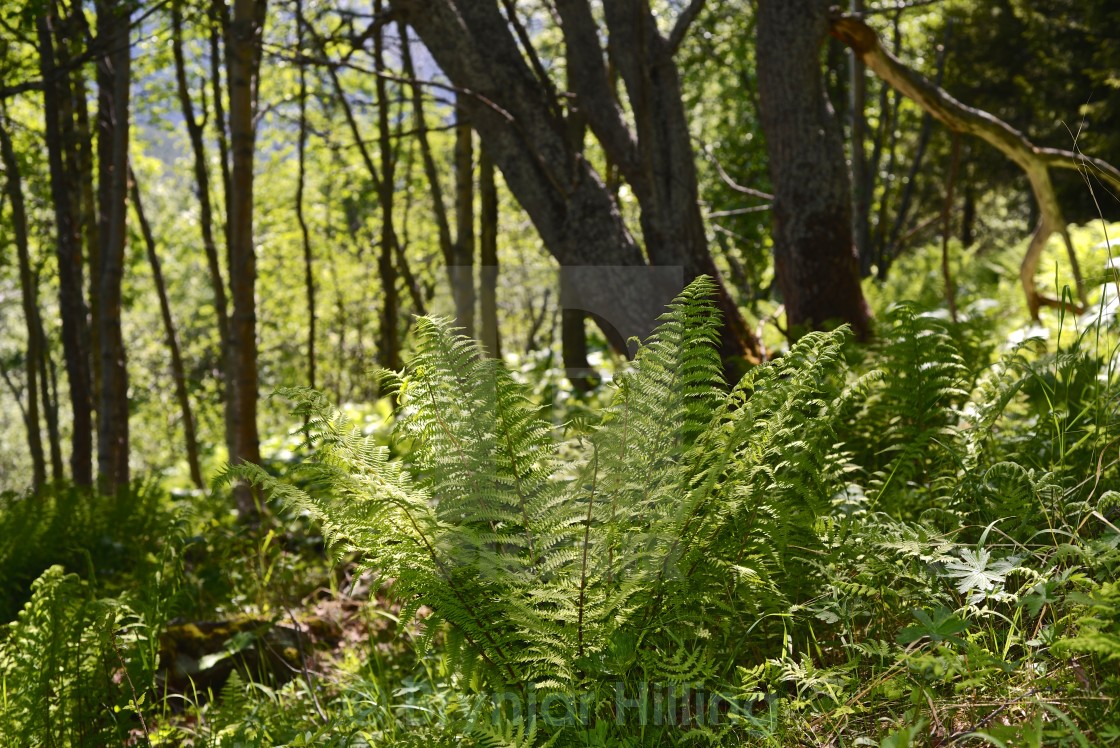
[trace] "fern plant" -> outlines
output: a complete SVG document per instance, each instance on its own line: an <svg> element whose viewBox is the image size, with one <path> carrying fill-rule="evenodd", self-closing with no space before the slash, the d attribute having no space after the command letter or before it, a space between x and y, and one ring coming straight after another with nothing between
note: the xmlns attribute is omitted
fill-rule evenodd
<svg viewBox="0 0 1120 748"><path fill-rule="evenodd" d="M954 451L959 450L956 408L967 398L966 383L968 371L946 324L932 316L920 314L913 304L898 304L887 317L888 324L873 364L887 375L875 378L858 403L859 409L844 436L856 462L868 472L867 488L872 507L896 515L910 515L917 507L934 507L949 491L945 481L955 473Z"/></svg>
<svg viewBox="0 0 1120 748"><path fill-rule="evenodd" d="M501 363L486 357L443 318L421 318L416 325L416 354L403 372L383 375L398 404L396 436L408 460L391 459L389 449L377 446L314 390L288 390L315 458L304 465L314 490L304 490L247 464L229 469L226 478L250 480L287 507L318 519L336 557L356 553L366 567L394 580L391 591L403 604L402 619L428 609L422 645L441 633L449 666L464 692L508 692L518 703L554 697L546 724L525 726L553 737L622 729L618 706L647 700L648 685L727 684L742 661L759 657L791 599L811 592L809 574L789 573L815 545L814 524L839 487L842 468L832 420L843 385L840 360L845 331L805 336L782 360L756 368L727 392L716 345L719 322L709 279L698 279L680 295L615 387L613 401L594 425L564 443ZM509 704L485 703L481 713L505 734L520 712ZM662 720L714 731L685 706ZM645 735L669 728L647 725Z"/></svg>
<svg viewBox="0 0 1120 748"><path fill-rule="evenodd" d="M155 669L154 642L144 618L120 599L95 599L89 583L53 565L32 584L31 598L9 628L0 648L0 732L12 745L101 746L123 742L136 728L142 728L145 702Z"/></svg>

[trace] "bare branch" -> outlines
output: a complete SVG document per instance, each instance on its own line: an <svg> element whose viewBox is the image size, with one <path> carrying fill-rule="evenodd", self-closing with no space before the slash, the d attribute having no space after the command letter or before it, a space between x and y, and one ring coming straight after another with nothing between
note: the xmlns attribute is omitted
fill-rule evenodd
<svg viewBox="0 0 1120 748"><path fill-rule="evenodd" d="M692 0L688 6L680 13L666 41L668 49L670 55L674 55L679 48L692 24L704 8L705 0Z"/></svg>

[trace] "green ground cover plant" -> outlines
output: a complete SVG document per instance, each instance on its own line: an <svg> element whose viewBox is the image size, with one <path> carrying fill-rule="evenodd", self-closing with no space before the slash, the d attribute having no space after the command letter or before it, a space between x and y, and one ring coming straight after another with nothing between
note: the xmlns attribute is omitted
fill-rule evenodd
<svg viewBox="0 0 1120 748"><path fill-rule="evenodd" d="M1104 300L1090 316L1060 320L1056 333L1006 334L1006 316L964 295L966 314L954 323L919 302L891 306L871 347L852 347L845 329L811 334L732 385L723 380L710 285L702 279L682 293L631 365L566 419L553 419L532 388L438 317L415 324L415 352L404 370L380 375L394 413L374 426L335 408L324 394L304 388L283 391L300 425L283 461L228 469L224 479L255 482L283 517L245 535L213 513L157 514L169 540L103 574L113 525L74 533L68 568L46 567L0 643L0 723L19 745L99 745L115 741L157 745L1107 745L1120 740L1115 708L1120 654L1120 454L1117 450L1117 337ZM349 580L369 580L357 644L310 651L287 679L238 668L223 682L172 693L162 675L158 635L175 613L249 609L276 625L346 593L327 560ZM59 520L53 509L39 522L13 496L0 517L31 539ZM243 644L230 640L220 657L237 657ZM237 558L252 560L250 572L228 571ZM215 532L236 550L215 553ZM8 552L12 569L32 568Z"/></svg>

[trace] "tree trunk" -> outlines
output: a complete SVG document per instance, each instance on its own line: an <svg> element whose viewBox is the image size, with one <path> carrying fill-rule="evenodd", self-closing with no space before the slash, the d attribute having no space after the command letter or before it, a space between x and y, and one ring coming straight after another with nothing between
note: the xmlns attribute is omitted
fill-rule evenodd
<svg viewBox="0 0 1120 748"><path fill-rule="evenodd" d="M210 80L212 92L214 123L214 130L219 152L219 169L223 190L224 219L223 226L227 249L230 243L231 185L231 163L228 120L226 114L225 98L228 90L222 86L223 72L223 59L228 66L228 59L225 55L226 49L226 42L229 38L230 22L229 9L225 0L212 0L210 8L209 62L211 71Z"/></svg>
<svg viewBox="0 0 1120 748"><path fill-rule="evenodd" d="M586 393L595 387L599 381L598 374L588 361L588 349L585 322L587 314L570 298L573 294L572 279L568 273L560 273L560 313L561 355L566 377L576 391Z"/></svg>
<svg viewBox="0 0 1120 748"><path fill-rule="evenodd" d="M956 303L956 291L951 270L950 241L955 184L959 166L960 150L960 137L954 133L952 147L950 168L948 174L942 213L942 247L941 266L946 300L951 319L954 323L958 322L958 315Z"/></svg>
<svg viewBox="0 0 1120 748"><path fill-rule="evenodd" d="M223 63L227 64L226 47L230 29L229 9L225 0L212 0L209 9L209 47L210 81L213 109L213 129L218 148L218 165L222 191L222 233L225 239L227 268L232 264L229 254L231 244L230 224L232 191L231 160L228 122L225 103L229 85L223 86ZM224 304L227 321L227 333L221 356L224 405L224 433L228 455L232 461L238 452L237 441L238 415L235 354L233 349L230 314L232 302ZM222 296L233 293L228 287L223 287ZM222 276L218 266L218 280ZM224 82L229 83L227 74Z"/></svg>
<svg viewBox="0 0 1120 748"><path fill-rule="evenodd" d="M94 160L93 154L94 139L89 117L86 88L82 71L80 67L73 70L74 95L73 102L75 128L74 141L69 147L78 177L74 187L77 192L76 204L80 206L82 228L88 265L91 269L88 287L90 319L96 321L90 326L91 374L92 392L101 393L103 384L101 359L97 352L101 351L100 330L96 323L99 318L101 293L97 270L100 266L101 245L99 208L95 195ZM84 15L75 11L71 23L77 23L78 27L88 31ZM96 415L100 407L99 401L95 398L92 404Z"/></svg>
<svg viewBox="0 0 1120 748"><path fill-rule="evenodd" d="M298 172L297 191L295 202L297 221L300 228L303 249L305 284L308 316L307 358L308 366L308 386L312 389L316 388L316 292L312 250L307 222L304 214L305 164L305 154L308 137L306 103L307 93L305 68L301 65L298 72L299 80L298 102L299 106L299 135L297 144L298 162ZM304 28L302 6L302 0L297 0L296 13L298 48L303 49Z"/></svg>
<svg viewBox="0 0 1120 748"><path fill-rule="evenodd" d="M45 381L45 372L39 372L42 342L39 336L37 291L36 282L31 267L26 212L19 164L8 131L7 114L0 107L0 157L6 173L5 188L11 210L12 233L17 252L22 304L27 334L25 369L27 396L28 403L26 409L28 445L32 463L32 489L37 494L46 482L46 464L40 429L39 398L37 387L41 378Z"/></svg>
<svg viewBox="0 0 1120 748"><path fill-rule="evenodd" d="M64 157L64 144L72 141L73 122L62 116L62 106L72 95L68 69L56 64L53 37L59 19L52 3L49 12L38 19L39 54L43 80L45 132L57 235L56 249L59 280L59 305L62 324L62 343L68 378L72 418L70 466L72 479L79 486L92 486L92 416L88 343L89 337L78 209L72 198L75 175L67 169Z"/></svg>
<svg viewBox="0 0 1120 748"><path fill-rule="evenodd" d="M56 369L54 362L50 355L49 345L42 323L41 315L36 315L36 325L39 339L42 343L40 350L41 357L40 368L40 392L47 429L50 450L52 480L56 482L63 480L64 474L58 416Z"/></svg>
<svg viewBox="0 0 1120 748"><path fill-rule="evenodd" d="M183 423L184 436L188 465L192 481L199 490L206 489L201 470L195 425L186 382L186 377L178 338L172 315L161 265L157 252L154 236L143 209L139 188L135 175L129 166L129 177L131 185L131 198L144 241L157 295L169 353L172 377Z"/></svg>
<svg viewBox="0 0 1120 748"><path fill-rule="evenodd" d="M394 225L393 207L395 182L395 157L392 147L390 124L390 102L384 77L378 76L375 82L377 97L378 141L381 162L380 181L378 193L381 213L381 227L378 265L383 297L380 325L379 362L385 369L396 370L401 368L401 348L398 328L399 304L396 269L394 265L394 251L397 241ZM374 35L374 54L378 69L384 69L384 26L380 25ZM382 9L381 0L374 0L375 15L380 16Z"/></svg>
<svg viewBox="0 0 1120 748"><path fill-rule="evenodd" d="M235 0L226 47L230 106L229 123L232 158L230 191L228 195L229 213L229 272L233 311L230 323L231 362L233 370L235 451L229 456L233 463L260 461L259 439L257 427L258 383L255 297L256 265L253 229L253 204L256 97L266 0ZM242 485L235 493L239 510L243 517L255 515L256 506L250 491Z"/></svg>
<svg viewBox="0 0 1120 748"><path fill-rule="evenodd" d="M461 107L456 112L454 159L456 226L456 238L452 248L452 260L449 269L457 323L468 337L475 337L474 234L473 136L471 125Z"/></svg>
<svg viewBox="0 0 1120 748"><path fill-rule="evenodd" d="M724 319L721 345L725 358L743 355L757 360L759 350L757 342L725 287L709 250L699 205L697 175L678 71L673 56L695 14L684 10L668 37L661 34L648 3L638 0L610 0L602 6L609 34L609 56L625 86L636 127L631 132L612 89L612 77L603 58L597 27L587 0L560 0L557 5L563 28L571 86L577 92L579 108L610 159L633 189L641 207L640 221L650 265L679 269L679 282L687 283L702 273L717 279L718 303Z"/></svg>
<svg viewBox="0 0 1120 748"><path fill-rule="evenodd" d="M705 265L694 257L675 257L662 267L651 267L621 218L618 207L596 170L572 148L558 107L549 87L532 72L510 29L510 22L491 3L457 0L394 0L392 5L418 32L443 72L461 92L460 103L509 187L534 223L547 249L573 278L579 307L593 314L615 347L625 351L628 337L649 335L666 303L680 290L693 267ZM756 355L753 339L732 334L726 352ZM729 329L742 319L733 305L723 305ZM658 166L658 174L672 181L678 179L672 164ZM651 243L650 254L655 266L666 259ZM694 203L679 210L698 210ZM705 249L709 269L715 270ZM568 54L570 65L579 59ZM683 230L694 231L691 223Z"/></svg>
<svg viewBox="0 0 1120 748"><path fill-rule="evenodd" d="M126 239L127 175L129 132L130 43L129 36L130 6L117 0L97 0L98 40L106 46L98 60L98 232L101 245L97 275L100 298L96 320L102 381L99 395L98 458L99 488L106 493L115 493L129 484L128 386L125 350L121 325L123 264Z"/></svg>
<svg viewBox="0 0 1120 748"><path fill-rule="evenodd" d="M1061 306L1060 300L1042 297L1036 290L1034 275L1047 240L1055 232L1060 232L1065 243L1082 305L1086 305L1086 295L1060 206L1050 178L1051 168L1080 169L1092 168L1095 175L1115 189L1120 189L1120 170L1102 160L1063 150L1035 146L1021 133L989 113L966 106L906 66L882 48L874 31L859 19L839 17L832 20L832 33L855 50L876 75L955 131L975 135L1000 151L1025 172L1031 184L1039 213L1038 225L1020 268L1020 276L1031 317L1037 320L1041 306Z"/></svg>
<svg viewBox="0 0 1120 748"><path fill-rule="evenodd" d="M502 358L500 329L497 302L497 284L499 269L497 250L498 222L498 198L495 181L495 167L486 150L482 148L479 161L479 195L480 203L479 226L480 270L479 298L481 333L481 342L490 356L498 359Z"/></svg>
<svg viewBox="0 0 1120 748"><path fill-rule="evenodd" d="M974 242L974 231L976 215L976 201L975 188L972 181L966 172L963 186L964 198L962 213L960 236L962 245L965 249L970 248Z"/></svg>
<svg viewBox="0 0 1120 748"><path fill-rule="evenodd" d="M789 330L795 334L836 321L849 323L859 339L870 336L870 314L860 286L859 268L852 241L851 197L840 129L824 91L818 51L828 31L827 4L821 0L759 0L757 57L761 123L766 136L770 169L775 195L772 209L775 273L785 304Z"/></svg>
<svg viewBox="0 0 1120 748"><path fill-rule="evenodd" d="M429 186L433 217L436 223L439 245L456 309L456 326L465 329L467 321L461 314L460 301L455 292L458 276L454 269L455 261L455 251L439 173L428 138L422 88L414 83L411 88L412 114L424 170ZM401 41L403 75L410 80L416 79L406 25L401 22L398 26Z"/></svg>
<svg viewBox="0 0 1120 748"><path fill-rule="evenodd" d="M861 278L870 275L874 258L870 241L870 226L869 219L871 184L865 151L866 131L866 77L863 63L854 53L850 53L849 105L853 216L853 239L860 262ZM863 0L851 0L852 13L862 13Z"/></svg>
<svg viewBox="0 0 1120 748"><path fill-rule="evenodd" d="M200 211L199 215L200 231L212 290L219 337L220 383L227 427L227 445L231 440L232 434L228 433L229 415L229 385L226 375L230 353L229 340L229 315L226 285L221 269L221 260L213 229L216 222L211 201L211 189L205 142L204 125L196 118L188 81L186 59L183 51L181 5L180 0L175 0L171 10L172 32L171 40L175 69L177 95L191 145L196 192ZM220 101L215 104L216 111L221 111Z"/></svg>

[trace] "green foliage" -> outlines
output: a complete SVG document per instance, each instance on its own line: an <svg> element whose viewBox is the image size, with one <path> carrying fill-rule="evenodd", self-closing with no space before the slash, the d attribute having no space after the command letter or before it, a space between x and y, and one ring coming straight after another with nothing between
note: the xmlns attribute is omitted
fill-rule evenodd
<svg viewBox="0 0 1120 748"><path fill-rule="evenodd" d="M425 643L442 632L448 667L466 691L509 690L522 700L532 691L570 705L589 696L591 719L606 725L616 685L632 699L638 683L722 683L730 664L765 639L743 637L746 628L783 609L789 596L805 593L806 578L786 571L814 541L812 529L835 490L839 468L828 409L839 393L842 332L807 336L781 361L757 369L725 396L716 345L718 319L710 302L711 282L696 281L675 303L628 373L619 378L614 399L593 430L565 448L580 457L562 465L556 437L506 370L437 318L416 322L417 352L403 374L385 374L399 404L397 438L407 444L408 462L394 460L316 392L292 391L316 460L306 465L312 484L326 490L304 490L251 467L232 468L228 477L251 479L288 507L319 519L335 555L357 552L367 566L394 580L391 593L403 602L402 619L427 606Z"/></svg>
<svg viewBox="0 0 1120 748"><path fill-rule="evenodd" d="M32 595L0 644L0 683L3 689L0 704L0 732L15 745L102 746L125 740L135 728L142 727L143 712L150 708L151 686L156 664L149 620L122 600L95 599L91 584L52 565L32 585Z"/></svg>
<svg viewBox="0 0 1120 748"><path fill-rule="evenodd" d="M927 507L933 503L923 495L938 495L956 472L952 453L958 419L955 411L967 396L968 371L947 326L931 315L920 313L913 304L900 304L889 313L882 340L875 355L875 364L884 375L872 375L867 382L869 388L845 444L855 452L855 462L869 472L867 489L872 508L896 515Z"/></svg>
<svg viewBox="0 0 1120 748"><path fill-rule="evenodd" d="M27 599L30 583L51 566L57 564L91 578L95 575L106 581L123 572L137 572L154 561L153 549L160 547L173 521L163 493L151 484L137 483L128 490L109 496L94 496L89 492L67 484L52 486L37 495L0 493L0 620L10 620Z"/></svg>
<svg viewBox="0 0 1120 748"><path fill-rule="evenodd" d="M1097 323L1058 335L1056 352L1028 339L989 362L993 349L973 345L993 319L950 322L911 304L898 306L883 320L880 343L861 352L844 346L844 332L810 335L730 387L722 381L710 284L702 279L681 294L630 368L616 376L601 409L580 405L559 428L544 420L535 392L438 317L415 321L416 352L403 372L382 374L382 390L396 407L391 433L380 418L335 410L321 392L290 389L302 427L287 459L229 469L226 478L253 480L296 516L290 523L247 534L222 520L218 504L190 521L201 533L188 548L189 594L196 609L276 611L297 604L316 576L317 536L300 541L308 521L320 526L329 555L356 575L369 570L401 608L388 612L406 641L336 655L280 687L238 672L212 694L184 694L185 716L151 698L156 656L151 633L168 617L177 581L177 542L139 566L71 529L98 569L127 569L144 592L96 601L99 588L54 568L34 585L34 595L0 647L5 681L35 684L5 701L4 723L28 742L112 740L145 716L152 744L239 745L513 745L836 744L915 745L973 735L1008 744L1106 744L1120 734L1109 706L1117 695L1120 474L1115 459L1115 332ZM32 541L70 510L76 527L84 509L73 501L38 514L14 500L0 519ZM79 719L92 700L121 708L109 721ZM158 524L121 511L115 520L154 537ZM46 669L38 652L60 653Z"/></svg>

